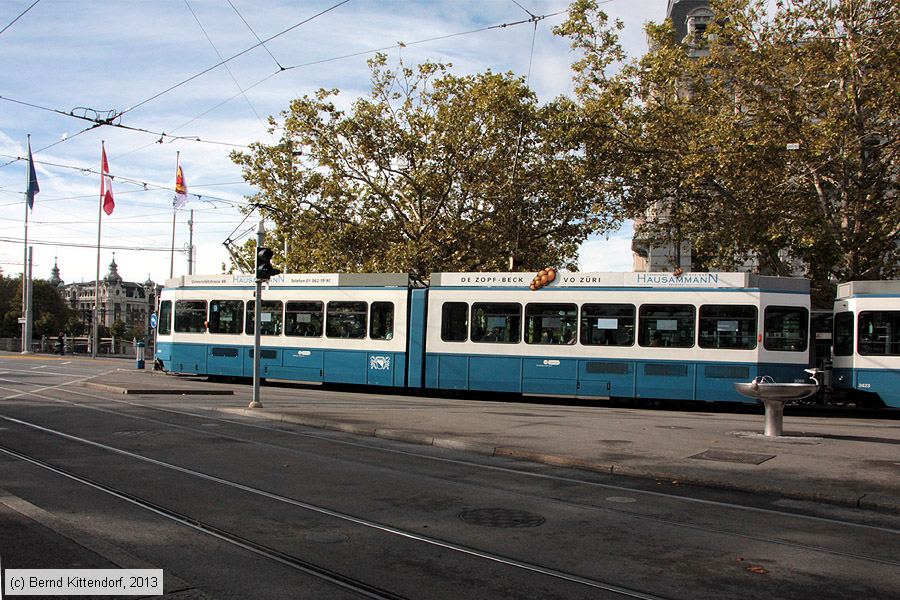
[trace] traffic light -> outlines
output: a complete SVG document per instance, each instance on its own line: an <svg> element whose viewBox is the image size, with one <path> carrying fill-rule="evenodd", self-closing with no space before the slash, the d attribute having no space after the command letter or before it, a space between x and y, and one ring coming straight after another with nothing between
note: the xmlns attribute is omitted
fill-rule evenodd
<svg viewBox="0 0 900 600"><path fill-rule="evenodd" d="M268 280L273 276L282 272L274 268L271 264L271 260L274 253L270 248L264 247L259 247L257 250L256 261L256 280Z"/></svg>

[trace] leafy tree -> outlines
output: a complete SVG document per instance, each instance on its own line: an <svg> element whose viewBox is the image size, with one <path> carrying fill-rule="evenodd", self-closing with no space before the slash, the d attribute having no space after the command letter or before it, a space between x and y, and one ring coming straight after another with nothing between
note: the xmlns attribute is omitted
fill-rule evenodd
<svg viewBox="0 0 900 600"><path fill-rule="evenodd" d="M77 328L77 315L65 303L55 287L45 280L37 279L33 281L32 311L34 320L33 335L37 338L44 336L54 337L61 331L72 333ZM20 277L14 279L0 276L0 337L21 337L21 326L17 321L22 315L22 281Z"/></svg>
<svg viewBox="0 0 900 600"><path fill-rule="evenodd" d="M273 248L282 248L286 236L290 242L285 271L401 271L424 277L438 270L507 270L512 256L516 268L534 269L548 265L574 265L579 245L591 230L606 228L614 219L590 213L596 189L585 171L580 139L571 133L580 120L580 108L570 100L558 99L541 107L520 77L489 72L459 77L448 73L448 65L429 63L390 69L383 54L369 61L372 78L372 96L354 101L348 111L337 107L338 90L325 90L293 101L279 123L270 118L271 132L281 131L281 142L274 145L254 144L249 152L232 154L232 159L243 167L244 177L260 189L255 199L268 207L275 225Z"/></svg>
<svg viewBox="0 0 900 600"><path fill-rule="evenodd" d="M758 259L762 271L789 276L798 266L820 291L833 282L900 276L900 203L898 197L897 131L900 112L900 19L894 0L801 0L777 3L771 11L767 0L711 0L716 19L703 33L676 40L671 22L646 26L651 49L643 58L627 63L616 75L608 75L611 66L624 58L616 34L619 24L610 24L595 0L578 0L572 4L569 19L556 32L570 38L583 57L574 65L577 92L591 127L585 138L594 178L610 192L621 192L622 210L631 217L656 216L640 228L655 243L690 240L701 267L734 268L748 259Z"/></svg>

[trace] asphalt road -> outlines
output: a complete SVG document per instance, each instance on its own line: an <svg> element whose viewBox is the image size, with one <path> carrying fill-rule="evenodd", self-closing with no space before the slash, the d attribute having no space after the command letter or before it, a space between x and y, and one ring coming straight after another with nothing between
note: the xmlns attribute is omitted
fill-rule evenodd
<svg viewBox="0 0 900 600"><path fill-rule="evenodd" d="M641 480L606 479L601 475L282 424L273 425L207 411L204 398L127 398L77 386L77 382L122 365L113 361L35 359L0 358L0 556L4 568L107 568L111 565L164 569L170 598L617 598L900 598L900 517L797 501L779 506L748 495Z"/></svg>

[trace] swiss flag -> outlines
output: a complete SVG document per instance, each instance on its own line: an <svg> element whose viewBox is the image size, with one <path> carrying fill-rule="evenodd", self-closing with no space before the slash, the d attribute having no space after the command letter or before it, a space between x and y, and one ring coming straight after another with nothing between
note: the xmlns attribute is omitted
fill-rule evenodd
<svg viewBox="0 0 900 600"><path fill-rule="evenodd" d="M103 209L107 215L111 215L114 209L115 205L112 186L112 178L109 174L109 170L106 153L105 152L105 147L102 147L102 168L101 189L100 193L103 204Z"/></svg>

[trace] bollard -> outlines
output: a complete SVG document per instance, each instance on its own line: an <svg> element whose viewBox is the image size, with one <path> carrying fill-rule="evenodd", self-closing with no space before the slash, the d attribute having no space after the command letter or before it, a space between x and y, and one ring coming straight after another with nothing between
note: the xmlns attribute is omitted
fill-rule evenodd
<svg viewBox="0 0 900 600"><path fill-rule="evenodd" d="M136 364L136 369L141 370L145 369L145 364L144 353L145 343L142 341L138 341L135 346Z"/></svg>

